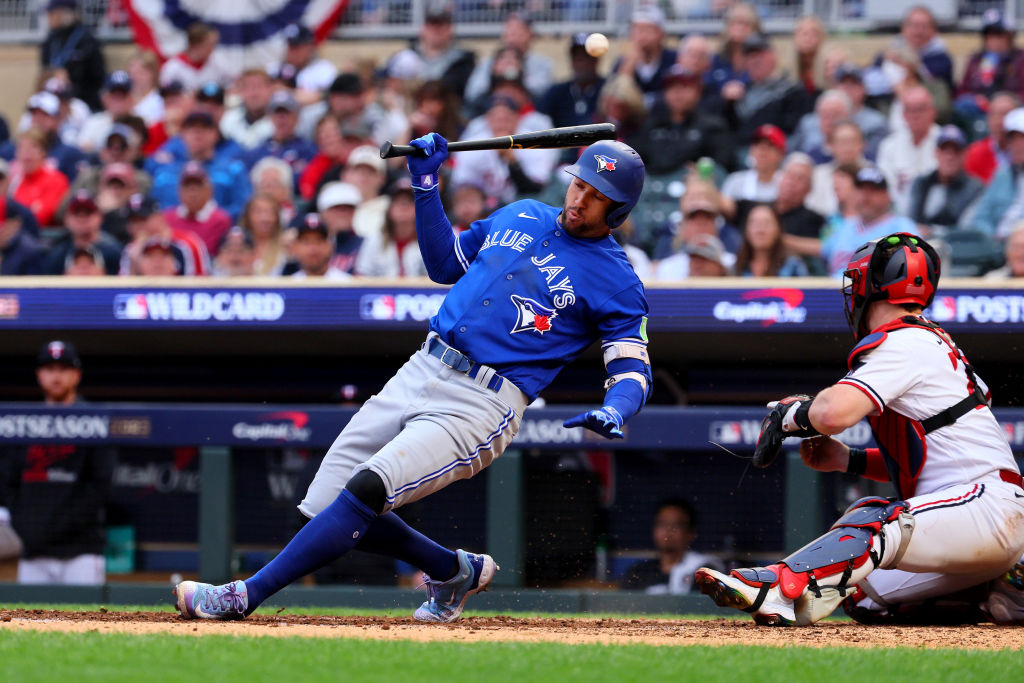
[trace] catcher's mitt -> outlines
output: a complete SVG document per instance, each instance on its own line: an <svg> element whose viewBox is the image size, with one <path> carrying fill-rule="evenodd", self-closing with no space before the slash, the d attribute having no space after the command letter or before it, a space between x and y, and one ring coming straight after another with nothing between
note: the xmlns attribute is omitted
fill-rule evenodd
<svg viewBox="0 0 1024 683"><path fill-rule="evenodd" d="M801 403L813 401L812 397L805 395L794 395L768 404L769 411L762 421L759 436L754 451L752 463L755 467L764 468L772 464L780 452L783 440L789 436L797 436L801 437L814 436L818 434L816 430L798 429L794 431L785 431L783 425L787 412L799 410Z"/></svg>

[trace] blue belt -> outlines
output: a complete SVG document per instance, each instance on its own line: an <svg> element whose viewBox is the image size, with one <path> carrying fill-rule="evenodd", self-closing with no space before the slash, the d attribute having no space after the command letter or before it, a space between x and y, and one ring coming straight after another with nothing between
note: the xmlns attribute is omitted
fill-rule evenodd
<svg viewBox="0 0 1024 683"><path fill-rule="evenodd" d="M437 358L445 365L458 372L465 373L471 378L475 378L484 366L471 360L467 355L449 346L436 337L431 337L426 343L428 353ZM502 376L495 372L487 384L487 388L497 393L502 387L504 380Z"/></svg>

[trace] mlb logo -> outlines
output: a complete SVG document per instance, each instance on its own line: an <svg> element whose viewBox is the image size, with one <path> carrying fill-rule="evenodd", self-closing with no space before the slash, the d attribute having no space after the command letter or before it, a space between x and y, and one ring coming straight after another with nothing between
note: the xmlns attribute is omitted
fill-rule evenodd
<svg viewBox="0 0 1024 683"><path fill-rule="evenodd" d="M615 171L616 169L617 160L606 155L596 154L594 156L597 162L597 167L596 172L607 171Z"/></svg>
<svg viewBox="0 0 1024 683"><path fill-rule="evenodd" d="M741 422L732 421L734 422L712 422L710 426L710 440L722 444L739 444L743 443L743 432Z"/></svg>
<svg viewBox="0 0 1024 683"><path fill-rule="evenodd" d="M396 313L396 304L394 295L369 295L362 298L361 303L361 316L364 319L377 320L394 320Z"/></svg>
<svg viewBox="0 0 1024 683"><path fill-rule="evenodd" d="M957 316L957 302L955 297L949 296L936 297L930 309L930 312L925 314L928 318L936 322L946 322L956 320Z"/></svg>
<svg viewBox="0 0 1024 683"><path fill-rule="evenodd" d="M144 294L121 294L115 296L114 307L115 318L123 320L143 320L148 318L148 305Z"/></svg>

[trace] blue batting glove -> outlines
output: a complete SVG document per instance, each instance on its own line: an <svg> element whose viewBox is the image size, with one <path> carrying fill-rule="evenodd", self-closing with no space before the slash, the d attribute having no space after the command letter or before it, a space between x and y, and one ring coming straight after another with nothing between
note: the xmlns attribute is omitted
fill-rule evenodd
<svg viewBox="0 0 1024 683"><path fill-rule="evenodd" d="M616 409L610 406L605 406L599 409L591 410L566 420L562 425L567 428L583 427L595 432L609 439L621 439L625 437L621 429L623 423L623 419Z"/></svg>
<svg viewBox="0 0 1024 683"><path fill-rule="evenodd" d="M438 181L438 170L448 157L448 140L436 133L430 133L411 141L410 145L416 148L420 151L407 156L407 164L412 177L412 184L415 189L426 191L436 189Z"/></svg>

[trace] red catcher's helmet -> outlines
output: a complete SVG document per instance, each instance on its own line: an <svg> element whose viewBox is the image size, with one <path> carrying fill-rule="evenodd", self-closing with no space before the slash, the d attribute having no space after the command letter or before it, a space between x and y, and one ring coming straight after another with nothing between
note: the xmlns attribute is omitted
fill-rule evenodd
<svg viewBox="0 0 1024 683"><path fill-rule="evenodd" d="M875 241L864 244L855 252L844 273L844 310L853 334L858 339L868 332L859 330L867 307L873 301L887 301L894 304L916 304L924 308L930 305L935 295L940 274L941 263L938 254L924 239L907 233L896 233Z"/></svg>

